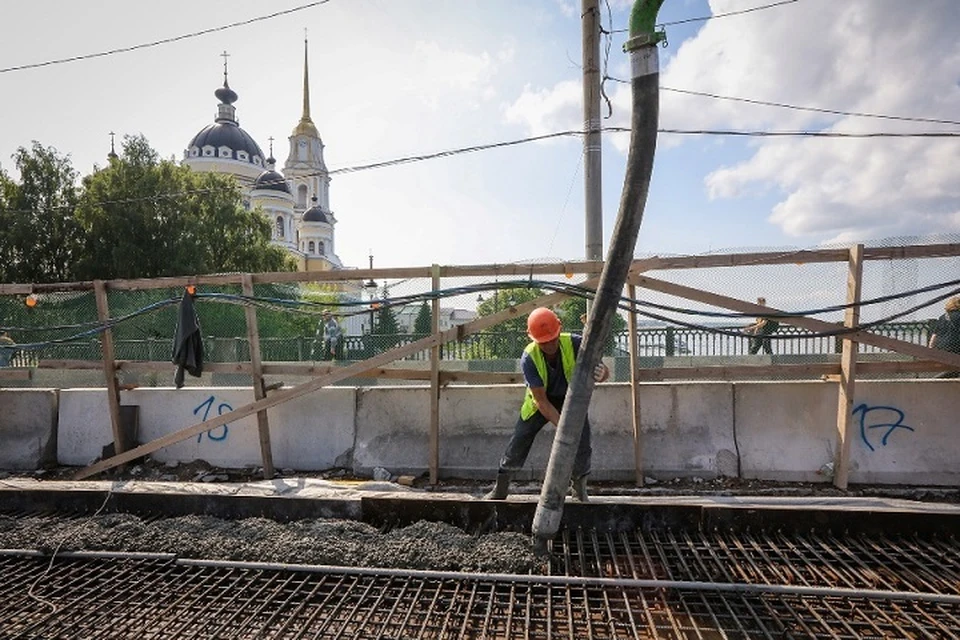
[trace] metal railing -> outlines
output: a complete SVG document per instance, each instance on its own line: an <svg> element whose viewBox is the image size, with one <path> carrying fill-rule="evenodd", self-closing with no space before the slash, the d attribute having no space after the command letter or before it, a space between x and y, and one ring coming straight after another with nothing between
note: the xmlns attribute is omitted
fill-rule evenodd
<svg viewBox="0 0 960 640"><path fill-rule="evenodd" d="M638 355L670 357L687 356L728 357L748 354L750 335L732 335L699 329L665 326L638 329ZM446 360L518 359L529 340L524 333L516 331L486 331L474 335L465 340L441 345L441 358ZM782 325L770 343L775 355L822 355L840 353L842 338L834 336L818 336L794 327ZM282 338L261 338L261 353L263 361L282 362L318 361L327 359L323 342L312 336L293 336ZM422 338L423 334L365 335L344 337L337 351L337 360L362 360L397 346L408 344ZM16 351L9 366L35 366L39 359L100 360L102 356L100 339L92 339L87 341L52 345L39 352ZM173 346L172 339L115 340L116 357L121 360L164 361L171 357ZM244 362L250 359L248 338L207 336L204 340L205 359L209 362ZM917 344L927 344L931 331L930 322L903 322L881 325L871 330L878 334ZM629 354L628 333L623 331L613 336L607 356L624 356ZM429 349L404 358L411 361L429 361ZM866 345L860 345L860 353L875 353L882 350ZM739 331L739 327L723 326L716 329Z"/></svg>

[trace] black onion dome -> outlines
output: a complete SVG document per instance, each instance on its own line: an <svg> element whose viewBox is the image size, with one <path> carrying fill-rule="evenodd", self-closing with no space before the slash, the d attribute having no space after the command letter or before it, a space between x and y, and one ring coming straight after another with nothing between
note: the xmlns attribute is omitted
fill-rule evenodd
<svg viewBox="0 0 960 640"><path fill-rule="evenodd" d="M326 214L320 206L316 204L316 196L313 199L315 205L305 211L302 217L302 222L314 222L327 223L329 222Z"/></svg>
<svg viewBox="0 0 960 640"><path fill-rule="evenodd" d="M239 95L235 92L225 83L224 86L215 91L215 95L222 103L230 105L237 101Z"/></svg>
<svg viewBox="0 0 960 640"><path fill-rule="evenodd" d="M267 170L260 174L254 183L254 189L262 189L278 191L290 194L290 189L283 175L276 171L272 170Z"/></svg>
<svg viewBox="0 0 960 640"><path fill-rule="evenodd" d="M260 158L262 163L264 155L259 146L247 132L234 123L230 122L217 122L207 126L198 133L188 145L188 149L196 147L201 149L205 146L211 146L217 149L222 146L226 146L233 151L233 159L237 159L237 151L246 151L249 158L248 163L255 164L254 157Z"/></svg>

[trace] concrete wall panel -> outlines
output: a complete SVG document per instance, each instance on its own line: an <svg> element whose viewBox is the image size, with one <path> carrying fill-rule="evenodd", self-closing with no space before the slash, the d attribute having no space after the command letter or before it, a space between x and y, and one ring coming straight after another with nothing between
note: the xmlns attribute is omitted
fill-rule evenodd
<svg viewBox="0 0 960 640"><path fill-rule="evenodd" d="M355 392L354 388L333 388L321 390L268 410L274 466L308 470L325 469L350 464L353 435ZM121 393L121 404L140 406L139 442L144 443L251 403L254 397L251 388L214 388L202 389L143 388ZM102 390L65 390L61 410L62 435L58 455L60 463L70 465L87 465L101 455L103 446L113 441L106 392ZM217 466L238 467L262 464L256 415L253 415L156 451L151 457L159 461L189 461L201 459Z"/></svg>
<svg viewBox="0 0 960 640"><path fill-rule="evenodd" d="M960 446L960 380L927 380L920 382L875 381L856 383L851 439L851 483L960 485L960 466L957 453Z"/></svg>
<svg viewBox="0 0 960 640"><path fill-rule="evenodd" d="M39 469L49 462L55 462L56 453L58 392L54 389L32 389L16 390L0 389L0 469L18 470Z"/></svg>
<svg viewBox="0 0 960 640"><path fill-rule="evenodd" d="M778 382L736 383L735 388L736 433L741 459L741 473L743 478L813 482L827 482L831 477L818 473L822 466L833 461L836 438L838 388L836 383L815 382Z"/></svg>
<svg viewBox="0 0 960 640"><path fill-rule="evenodd" d="M64 389L60 391L57 455L58 462L63 465L86 466L101 456L103 447L113 442L112 430L107 402L107 392L105 388L75 389Z"/></svg>
<svg viewBox="0 0 960 640"><path fill-rule="evenodd" d="M720 475L736 475L736 449L733 425L733 389L730 383L661 383L642 386L640 396L644 474L658 478L695 477L711 478ZM625 415L619 418L625 429L631 429L630 385L623 385ZM631 461L630 468L632 474L632 438L629 442Z"/></svg>

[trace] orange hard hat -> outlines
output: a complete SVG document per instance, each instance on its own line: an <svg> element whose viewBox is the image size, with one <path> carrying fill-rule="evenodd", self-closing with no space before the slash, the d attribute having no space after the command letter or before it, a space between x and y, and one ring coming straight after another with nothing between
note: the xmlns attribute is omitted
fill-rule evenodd
<svg viewBox="0 0 960 640"><path fill-rule="evenodd" d="M544 307L538 307L529 316L527 322L527 331L531 339L538 343L547 343L557 338L561 331L561 323L558 317L551 309Z"/></svg>

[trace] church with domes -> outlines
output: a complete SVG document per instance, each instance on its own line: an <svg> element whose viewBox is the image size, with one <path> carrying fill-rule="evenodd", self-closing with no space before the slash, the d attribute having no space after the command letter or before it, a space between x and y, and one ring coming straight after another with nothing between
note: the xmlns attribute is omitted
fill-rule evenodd
<svg viewBox="0 0 960 640"><path fill-rule="evenodd" d="M329 205L330 177L323 157L324 145L310 114L308 52L306 40L304 44L303 113L289 137L290 150L281 172L277 170L271 137L268 158L250 134L240 127L235 105L239 95L229 87L225 57L223 86L214 92L219 101L216 119L197 133L184 149L183 164L198 172L213 172L235 176L244 191L244 206L261 209L271 224L273 242L289 251L295 257L300 271L324 271L344 268L335 251L335 216Z"/></svg>

